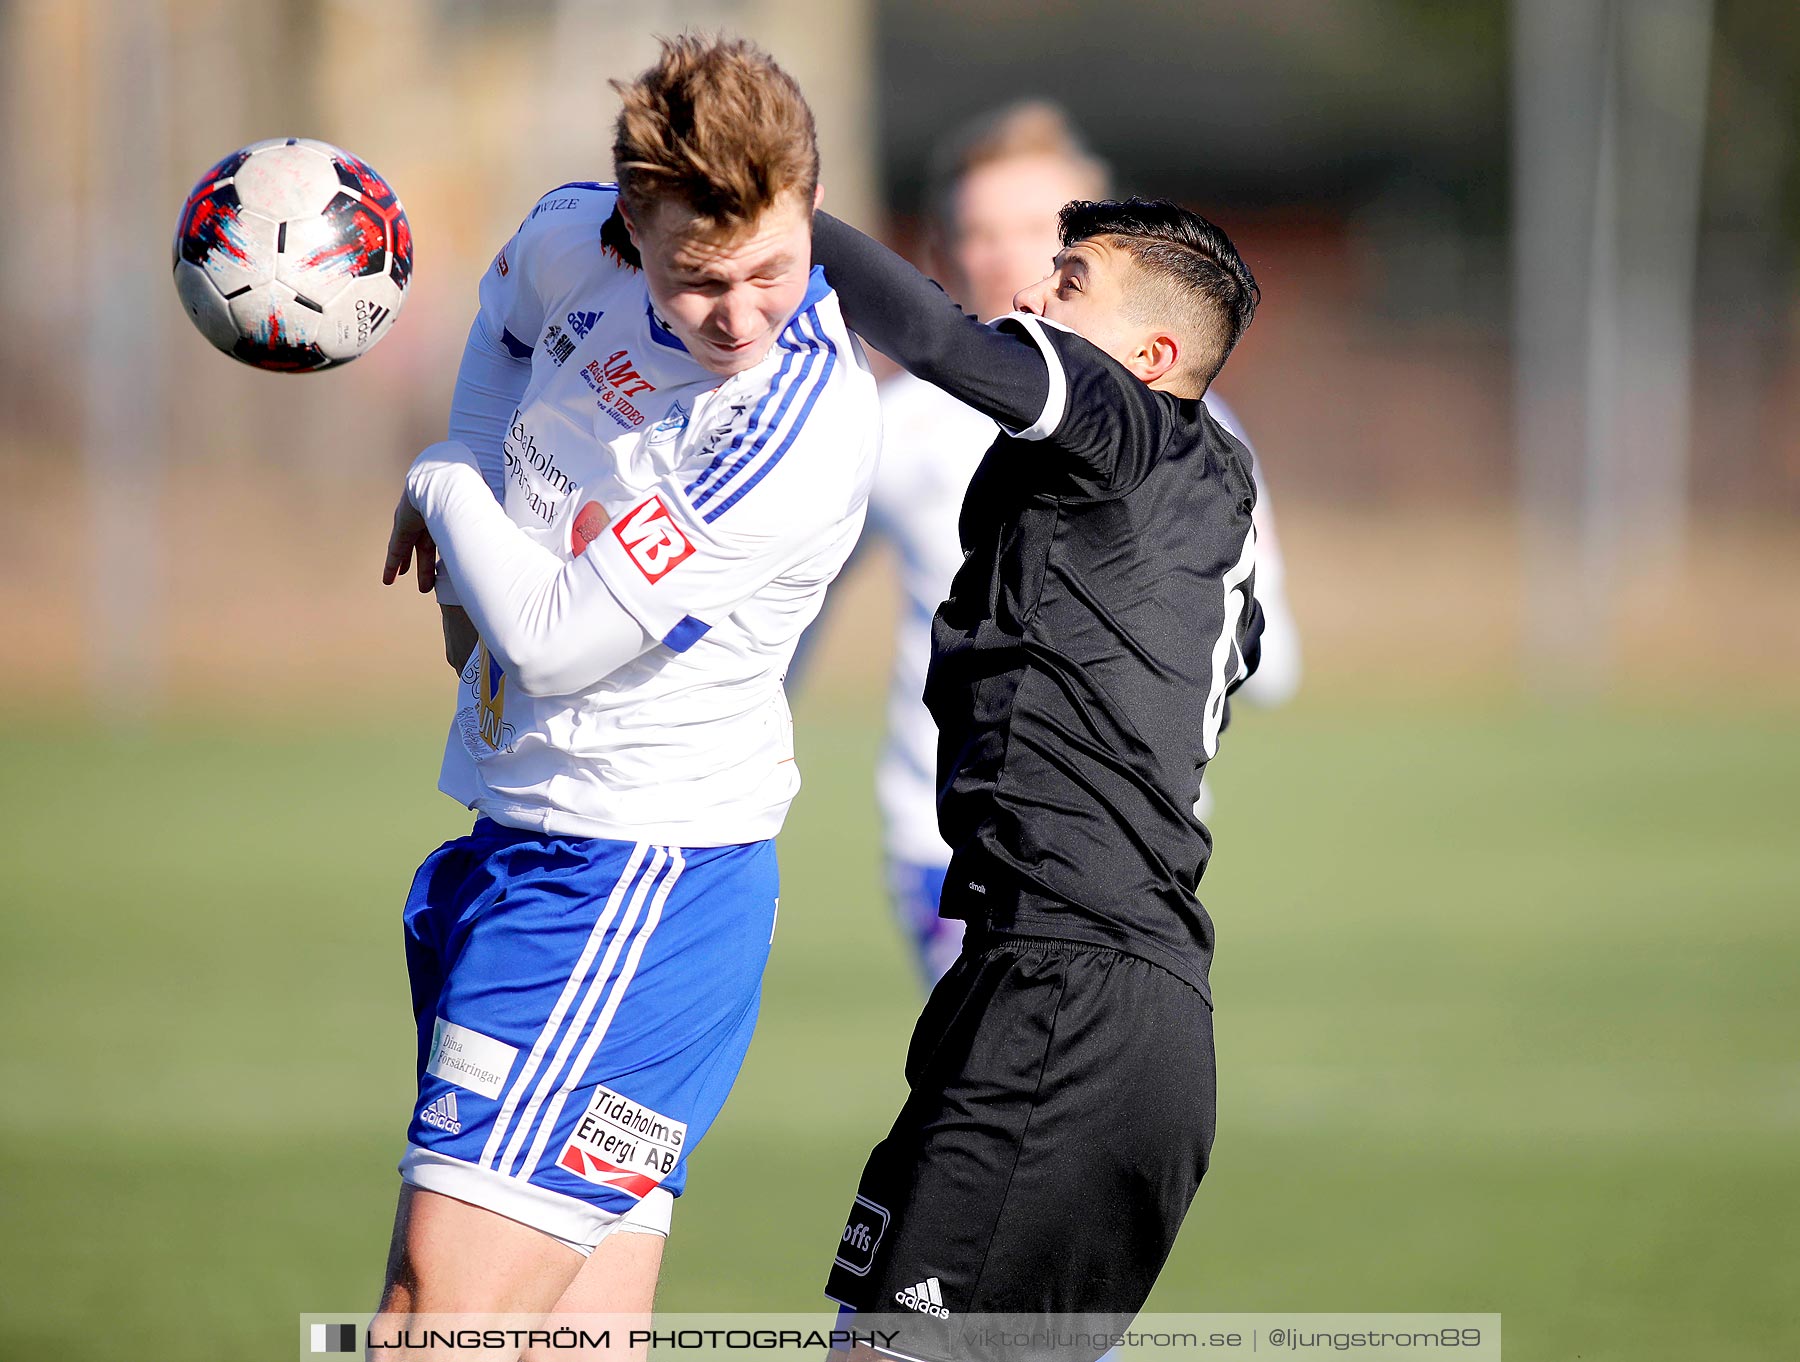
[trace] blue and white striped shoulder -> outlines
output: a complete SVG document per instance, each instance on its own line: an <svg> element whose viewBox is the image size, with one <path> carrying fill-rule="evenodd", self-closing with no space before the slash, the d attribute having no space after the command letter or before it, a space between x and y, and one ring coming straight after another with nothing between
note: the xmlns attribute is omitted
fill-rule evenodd
<svg viewBox="0 0 1800 1362"><path fill-rule="evenodd" d="M777 340L778 365L768 387L749 408L738 431L722 443L713 458L684 489L695 512L709 525L719 520L740 502L788 456L845 359L846 338L835 309L822 309L819 304L831 295L821 270L815 267L802 305Z"/></svg>

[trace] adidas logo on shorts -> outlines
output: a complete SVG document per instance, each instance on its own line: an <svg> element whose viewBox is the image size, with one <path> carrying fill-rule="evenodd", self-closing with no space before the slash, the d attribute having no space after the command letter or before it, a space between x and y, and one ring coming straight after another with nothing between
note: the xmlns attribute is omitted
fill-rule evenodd
<svg viewBox="0 0 1800 1362"><path fill-rule="evenodd" d="M895 1293L895 1301L908 1308L941 1319L949 1319L950 1313L943 1304L939 1279L934 1276L912 1286Z"/></svg>
<svg viewBox="0 0 1800 1362"><path fill-rule="evenodd" d="M452 1092L435 1101L420 1111L419 1118L422 1123L439 1128L453 1134L459 1134L462 1128L458 1113L456 1094Z"/></svg>

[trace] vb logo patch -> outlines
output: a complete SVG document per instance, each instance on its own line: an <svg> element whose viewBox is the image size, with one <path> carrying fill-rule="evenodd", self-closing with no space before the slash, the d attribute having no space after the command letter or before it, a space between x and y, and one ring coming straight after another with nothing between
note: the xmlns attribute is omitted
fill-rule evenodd
<svg viewBox="0 0 1800 1362"><path fill-rule="evenodd" d="M652 494L612 526L613 532L631 559L649 582L655 583L694 552L693 546L676 525L668 509L658 494Z"/></svg>
<svg viewBox="0 0 1800 1362"><path fill-rule="evenodd" d="M599 1084L592 1099L557 1161L559 1166L591 1182L613 1187L641 1199L673 1172L679 1160L687 1132L687 1125Z"/></svg>
<svg viewBox="0 0 1800 1362"><path fill-rule="evenodd" d="M890 1220L889 1211L858 1194L844 1229L835 1265L856 1276L866 1276L873 1264L877 1250Z"/></svg>

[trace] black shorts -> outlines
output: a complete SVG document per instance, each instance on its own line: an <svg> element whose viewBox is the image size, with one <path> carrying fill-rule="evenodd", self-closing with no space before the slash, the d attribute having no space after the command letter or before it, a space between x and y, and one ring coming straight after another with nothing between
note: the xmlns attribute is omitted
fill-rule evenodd
<svg viewBox="0 0 1800 1362"><path fill-rule="evenodd" d="M911 1092L888 1137L871 1153L829 1278L827 1295L862 1314L901 1319L908 1333L895 1351L930 1359L983 1354L950 1326L967 1315L1081 1315L1127 1322L1145 1303L1208 1164L1216 1106L1211 1008L1194 988L1156 965L1104 947L1038 938L971 936L963 955L932 993L912 1038L905 1070Z"/></svg>

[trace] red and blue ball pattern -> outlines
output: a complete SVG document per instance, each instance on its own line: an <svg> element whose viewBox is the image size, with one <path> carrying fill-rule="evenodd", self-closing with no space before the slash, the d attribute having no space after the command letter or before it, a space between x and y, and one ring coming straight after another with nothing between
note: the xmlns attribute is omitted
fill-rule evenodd
<svg viewBox="0 0 1800 1362"><path fill-rule="evenodd" d="M188 196L180 216L172 254L177 288L195 324L213 345L254 367L280 372L319 370L358 357L390 330L410 284L413 248L410 226L398 196L385 179L358 157L328 144L307 139L273 139L235 151L212 167Z"/></svg>

